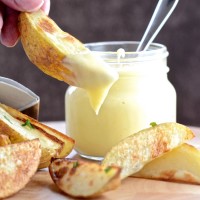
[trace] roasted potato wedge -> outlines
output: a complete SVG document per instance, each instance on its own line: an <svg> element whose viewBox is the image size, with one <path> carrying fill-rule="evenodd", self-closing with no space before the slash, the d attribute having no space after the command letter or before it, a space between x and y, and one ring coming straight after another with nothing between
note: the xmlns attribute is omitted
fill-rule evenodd
<svg viewBox="0 0 200 200"><path fill-rule="evenodd" d="M66 82L71 85L76 85L74 78L75 78L75 74L73 72L69 67L64 67L63 62L64 58L70 54L76 54L83 51L86 51L86 49L80 41L69 34L61 30L54 21L45 15L43 11L36 11L38 12L28 13L22 12L19 16L19 29L21 37L21 41L24 49L31 62L37 66L41 70L45 73L55 78Z"/></svg>
<svg viewBox="0 0 200 200"><path fill-rule="evenodd" d="M114 189L120 185L120 171L121 171L119 167L111 166L106 167L100 165L96 163L81 161L66 159L56 159L52 161L49 167L49 171L52 178L56 185L65 193L71 196L76 197L80 197L85 198L94 197L98 196L104 192Z"/></svg>
<svg viewBox="0 0 200 200"><path fill-rule="evenodd" d="M8 136L3 134L0 134L0 146L5 146L9 144L11 144L11 142Z"/></svg>
<svg viewBox="0 0 200 200"><path fill-rule="evenodd" d="M98 77L103 76L107 77L104 82L111 80L115 81L118 77L117 73L101 60L93 54L77 39L68 33L61 30L55 22L47 16L45 14L43 11L39 10L39 11L31 13L24 12L20 13L19 18L19 28L21 39L22 44L25 51L31 62L34 64L45 73L57 79L65 82L71 85L80 86L80 75L82 80L85 75L85 80L88 80L88 74L93 81L93 85L100 80L94 80ZM102 69L98 71L94 68L99 68ZM113 78L113 74L115 75Z"/></svg>
<svg viewBox="0 0 200 200"><path fill-rule="evenodd" d="M0 103L0 132L6 134L9 138L12 143L16 143L37 138L41 141L42 154L40 162L39 168L44 168L48 166L52 157L64 157L68 155L72 151L74 144L74 140L71 138L55 130L40 123L36 120L10 107Z"/></svg>
<svg viewBox="0 0 200 200"><path fill-rule="evenodd" d="M24 188L31 178L35 173L38 167L40 161L41 151L39 138L34 140L32 140L20 143L7 145L5 146L0 147L0 199L1 199L5 198L14 194L23 188Z"/></svg>
<svg viewBox="0 0 200 200"><path fill-rule="evenodd" d="M193 138L194 136L193 132L187 127L183 125L176 123L163 123L147 129L142 130L126 138L120 142L109 151L103 160L102 164L107 166L109 165L113 165L121 167L122 169L121 177L122 179L135 173L139 171L145 165L154 159L161 156L165 153L179 146L188 140Z"/></svg>
<svg viewBox="0 0 200 200"><path fill-rule="evenodd" d="M200 150L195 148L195 147L185 143L169 152L168 152L160 157L155 159L147 164L138 172L132 175L132 176L137 177L163 180L177 182L182 182L196 184L200 184Z"/></svg>

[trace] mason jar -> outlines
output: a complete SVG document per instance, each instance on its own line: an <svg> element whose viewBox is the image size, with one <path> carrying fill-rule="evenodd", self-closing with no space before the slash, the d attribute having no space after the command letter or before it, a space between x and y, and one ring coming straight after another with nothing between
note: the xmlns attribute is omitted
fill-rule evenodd
<svg viewBox="0 0 200 200"><path fill-rule="evenodd" d="M83 157L97 160L101 160L109 150L121 140L145 128L149 127L152 122L158 123L167 122L176 122L176 93L174 88L168 79L167 73L170 71L167 65L167 59L168 53L167 48L163 45L154 43L150 45L149 49L144 52L135 52L139 42L133 42L121 41L119 42L102 42L86 44L87 47L101 58L119 73L119 78L112 86L98 114L95 113L90 104L86 91L80 88L71 86L67 89L65 97L65 111L67 132L71 137L75 139L75 150Z"/></svg>

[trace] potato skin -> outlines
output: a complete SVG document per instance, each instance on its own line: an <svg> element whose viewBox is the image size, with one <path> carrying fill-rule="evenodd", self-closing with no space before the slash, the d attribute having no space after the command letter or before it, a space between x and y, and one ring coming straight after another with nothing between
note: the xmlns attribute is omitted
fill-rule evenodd
<svg viewBox="0 0 200 200"><path fill-rule="evenodd" d="M0 199L3 199L16 193L20 190L25 187L25 185L29 182L31 177L34 175L37 170L40 159L41 154L41 150L40 143L39 139L36 139L32 140L15 144L5 145L7 146L0 147L0 164L1 162L0 169Z"/></svg>
<svg viewBox="0 0 200 200"><path fill-rule="evenodd" d="M47 16L41 11L32 13L28 13L22 12L19 16L19 23L18 25L21 37L21 41L24 49L31 62L35 65L46 74L51 76L61 81L63 81L71 85L75 85L73 72L67 66L62 64L63 59L68 57L69 53L70 54L76 53L76 51L81 51L86 49L82 43L78 40L69 34L61 30L56 24L56 23Z"/></svg>

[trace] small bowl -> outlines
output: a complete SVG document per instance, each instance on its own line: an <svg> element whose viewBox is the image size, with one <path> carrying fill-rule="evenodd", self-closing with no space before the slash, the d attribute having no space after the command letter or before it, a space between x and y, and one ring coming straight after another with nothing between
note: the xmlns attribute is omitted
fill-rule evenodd
<svg viewBox="0 0 200 200"><path fill-rule="evenodd" d="M0 76L0 102L18 110L23 113L33 118L38 119L39 115L40 98L34 93L29 89L21 84L11 79L3 77Z"/></svg>

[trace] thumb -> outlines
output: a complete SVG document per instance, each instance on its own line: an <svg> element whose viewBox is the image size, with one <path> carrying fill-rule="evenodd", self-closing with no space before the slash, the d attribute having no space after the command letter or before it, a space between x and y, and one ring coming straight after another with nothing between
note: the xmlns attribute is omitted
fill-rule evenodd
<svg viewBox="0 0 200 200"><path fill-rule="evenodd" d="M9 7L15 10L19 11L23 11L32 12L37 10L44 4L44 0L0 0L3 3Z"/></svg>

